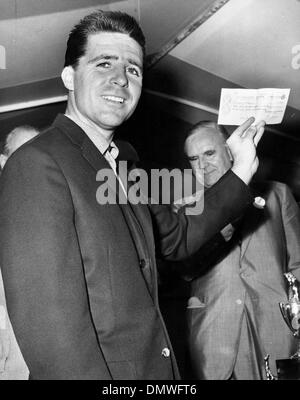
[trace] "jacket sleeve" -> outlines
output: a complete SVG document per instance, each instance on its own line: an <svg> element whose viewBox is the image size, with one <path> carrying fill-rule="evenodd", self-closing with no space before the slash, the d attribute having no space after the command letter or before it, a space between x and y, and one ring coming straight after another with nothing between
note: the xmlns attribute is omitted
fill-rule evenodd
<svg viewBox="0 0 300 400"><path fill-rule="evenodd" d="M294 274L300 282L300 210L290 190L287 185L278 183L276 184L281 190L281 199L282 220L284 228L286 240L287 258L287 269Z"/></svg>
<svg viewBox="0 0 300 400"><path fill-rule="evenodd" d="M253 201L253 197L247 185L241 180L230 169L218 182L205 193L204 197L203 210L195 215L188 215L183 208L177 214L171 211L170 207L162 205L152 205L151 208L153 219L154 228L159 239L157 244L158 256L170 260L176 261L187 258L195 253L201 246L224 228L227 224L241 216L245 210Z"/></svg>
<svg viewBox="0 0 300 400"><path fill-rule="evenodd" d="M60 168L49 155L31 146L27 146L11 156L6 165L1 177L0 188L0 260L9 314L21 351L28 366L31 379L112 379L98 343L89 308L86 285L74 221L76 217L68 185Z"/></svg>

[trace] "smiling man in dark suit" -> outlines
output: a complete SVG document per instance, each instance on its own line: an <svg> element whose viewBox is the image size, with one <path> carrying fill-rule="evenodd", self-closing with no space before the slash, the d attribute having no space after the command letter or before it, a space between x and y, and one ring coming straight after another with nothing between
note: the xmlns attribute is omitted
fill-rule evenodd
<svg viewBox="0 0 300 400"><path fill-rule="evenodd" d="M99 204L96 195L99 184L96 179L97 172L109 169L118 176L118 159L137 159L136 154L129 144L113 142L114 130L133 114L141 94L145 40L141 29L133 18L123 13L98 11L86 17L74 28L69 37L62 78L68 92L68 102L65 115L59 115L51 127L38 138L14 154L8 162L1 178L0 207L0 264L2 268L9 312L19 344L33 379L178 379L179 375L169 338L158 306L155 251L170 259L183 258L199 248L202 243L243 211L253 201L247 185L258 165L255 147L263 133L263 122L258 126L256 132L242 135L254 120L249 120L236 130L229 144L234 157L233 166L206 199L203 214L194 216L176 215L167 206L139 204ZM127 186L117 178L121 187Z"/></svg>

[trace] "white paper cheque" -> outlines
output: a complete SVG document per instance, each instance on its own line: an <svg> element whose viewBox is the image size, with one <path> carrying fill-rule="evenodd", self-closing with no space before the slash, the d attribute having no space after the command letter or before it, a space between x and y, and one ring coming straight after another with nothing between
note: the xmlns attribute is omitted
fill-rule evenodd
<svg viewBox="0 0 300 400"><path fill-rule="evenodd" d="M218 119L218 124L223 125L239 125L252 116L255 117L254 124L263 119L267 124L278 124L282 122L289 96L290 89L267 88L255 89L236 89L222 88L221 93L219 112Z"/></svg>

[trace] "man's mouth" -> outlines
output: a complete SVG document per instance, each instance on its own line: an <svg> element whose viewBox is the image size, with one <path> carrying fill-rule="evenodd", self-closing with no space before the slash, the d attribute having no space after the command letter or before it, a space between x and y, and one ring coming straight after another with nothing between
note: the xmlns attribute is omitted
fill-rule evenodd
<svg viewBox="0 0 300 400"><path fill-rule="evenodd" d="M109 95L103 95L102 98L110 102L122 104L125 102L125 99L121 97Z"/></svg>

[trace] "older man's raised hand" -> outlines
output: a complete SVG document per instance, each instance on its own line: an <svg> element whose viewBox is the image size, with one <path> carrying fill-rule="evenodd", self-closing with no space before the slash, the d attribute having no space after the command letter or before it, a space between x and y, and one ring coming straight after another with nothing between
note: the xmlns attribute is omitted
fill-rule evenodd
<svg viewBox="0 0 300 400"><path fill-rule="evenodd" d="M260 121L256 126L251 126L255 119L251 117L238 127L227 140L227 144L230 150L233 160L232 171L247 184L248 184L257 170L259 163L256 152L256 147L264 132L265 121Z"/></svg>

